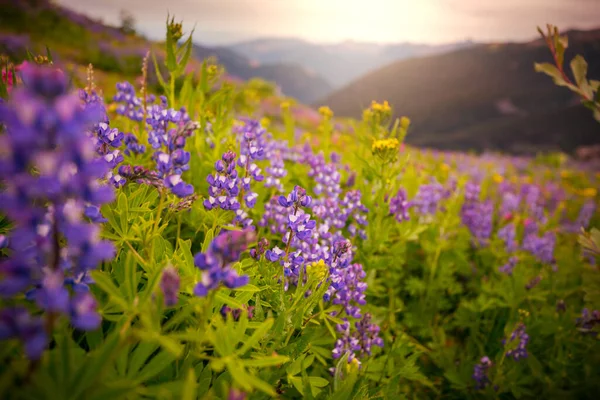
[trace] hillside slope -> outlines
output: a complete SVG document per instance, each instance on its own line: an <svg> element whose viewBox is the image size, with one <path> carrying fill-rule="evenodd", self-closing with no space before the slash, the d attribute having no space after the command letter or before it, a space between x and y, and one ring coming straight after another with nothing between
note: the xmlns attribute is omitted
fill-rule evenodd
<svg viewBox="0 0 600 400"><path fill-rule="evenodd" d="M407 139L408 143L448 149L494 149L524 152L561 149L570 152L580 145L600 143L600 125L593 121L591 114L580 106L569 90L556 87L548 76L534 72L534 62L551 62L550 53L540 39L532 42L482 45L445 54L400 61L368 74L317 103L329 105L337 115L360 117L361 110L373 100L387 100L393 105L396 116L408 116L414 124ZM600 78L600 30L568 32L570 43L566 58L568 63L574 54L583 54L589 64L588 77Z"/></svg>
<svg viewBox="0 0 600 400"><path fill-rule="evenodd" d="M196 57L202 59L210 57L214 57L218 63L224 66L228 74L247 80L256 77L275 82L281 89L284 94L295 98L305 103L310 103L331 93L332 89L331 85L319 75L312 73L298 64L276 62L267 64L255 63L248 58L228 48L222 47L210 48L198 45L194 45L194 53Z"/></svg>

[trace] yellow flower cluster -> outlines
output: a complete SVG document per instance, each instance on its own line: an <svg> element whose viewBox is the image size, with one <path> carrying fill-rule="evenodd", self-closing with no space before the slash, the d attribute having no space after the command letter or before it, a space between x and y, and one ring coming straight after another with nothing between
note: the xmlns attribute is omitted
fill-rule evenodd
<svg viewBox="0 0 600 400"><path fill-rule="evenodd" d="M209 78L213 78L217 76L219 72L219 70L218 66L213 64L214 65L208 65L206 69L207 75Z"/></svg>
<svg viewBox="0 0 600 400"><path fill-rule="evenodd" d="M589 187L591 188L586 188L578 191L578 195L579 194L585 197L592 198L596 196L597 194L597 189L593 188Z"/></svg>
<svg viewBox="0 0 600 400"><path fill-rule="evenodd" d="M333 112L329 107L325 106L321 106L318 110L319 114L323 117L327 119L331 119L333 116Z"/></svg>
<svg viewBox="0 0 600 400"><path fill-rule="evenodd" d="M387 100L382 103L377 103L376 101L372 101L371 107L371 111L383 114L387 113L391 113L391 108Z"/></svg>
<svg viewBox="0 0 600 400"><path fill-rule="evenodd" d="M377 103L376 101L372 101L371 106L363 112L363 120L367 122L371 122L380 123L385 120L391 117L391 108L387 100L382 103Z"/></svg>
<svg viewBox="0 0 600 400"><path fill-rule="evenodd" d="M372 150L374 153L381 152L398 149L400 144L398 140L395 138L390 138L392 139L375 140L372 146Z"/></svg>
<svg viewBox="0 0 600 400"><path fill-rule="evenodd" d="M324 261L325 260L320 259L320 260L312 263L307 266L307 274L312 277L312 276L316 277L318 281L321 281L327 277L328 273L328 268Z"/></svg>
<svg viewBox="0 0 600 400"><path fill-rule="evenodd" d="M379 158L385 162L395 161L398 154L400 143L397 138L389 138L391 139L376 140L372 145L372 153Z"/></svg>
<svg viewBox="0 0 600 400"><path fill-rule="evenodd" d="M270 126L271 122L271 120L269 118L265 117L263 117L260 121L261 126L266 129Z"/></svg>
<svg viewBox="0 0 600 400"><path fill-rule="evenodd" d="M492 177L493 181L498 184L503 182L504 181L504 177L502 175L495 173Z"/></svg>
<svg viewBox="0 0 600 400"><path fill-rule="evenodd" d="M291 105L292 104L288 101L282 101L280 105L281 110L286 111L290 109Z"/></svg>

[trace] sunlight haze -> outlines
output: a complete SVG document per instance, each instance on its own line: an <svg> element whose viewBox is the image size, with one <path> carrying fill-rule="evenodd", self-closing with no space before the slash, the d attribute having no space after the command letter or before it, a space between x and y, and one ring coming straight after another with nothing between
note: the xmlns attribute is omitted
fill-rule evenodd
<svg viewBox="0 0 600 400"><path fill-rule="evenodd" d="M195 40L209 44L223 44L266 37L293 37L321 43L343 41L445 43L470 39L477 41L527 40L536 36L535 27L549 22L562 27L588 29L600 25L600 0L508 0L504 1L476 0L326 0L172 0L168 2L151 0L59 0L58 2L111 24L119 24L119 9L125 9L134 15L138 30L152 38L162 38L164 18L168 12L183 20L188 28L196 23Z"/></svg>

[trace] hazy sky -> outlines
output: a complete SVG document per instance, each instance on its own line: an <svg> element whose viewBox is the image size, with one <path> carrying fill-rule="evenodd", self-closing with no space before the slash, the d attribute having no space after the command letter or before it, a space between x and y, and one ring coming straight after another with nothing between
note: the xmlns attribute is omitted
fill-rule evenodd
<svg viewBox="0 0 600 400"><path fill-rule="evenodd" d="M600 0L57 0L62 4L112 24L118 24L120 9L126 9L135 16L137 29L152 38L161 38L164 34L164 21L168 11L184 21L184 29L190 29L196 23L196 42L211 44L223 44L262 37L296 37L316 42L335 42L350 39L358 41L442 43L463 40L468 38L478 41L511 40L526 40L536 36L536 26L551 22L562 29L600 27Z"/></svg>

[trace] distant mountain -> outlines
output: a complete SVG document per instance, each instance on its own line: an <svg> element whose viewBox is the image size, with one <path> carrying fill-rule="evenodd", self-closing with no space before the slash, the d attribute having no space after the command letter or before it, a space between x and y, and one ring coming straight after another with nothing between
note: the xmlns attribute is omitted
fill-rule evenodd
<svg viewBox="0 0 600 400"><path fill-rule="evenodd" d="M228 47L234 51L262 64L275 63L281 62L298 64L322 76L334 86L338 88L366 73L395 61L413 57L449 51L473 45L470 41L445 45L429 45L406 43L386 45L364 42L347 41L335 44L317 44L297 39L261 39L235 44Z"/></svg>
<svg viewBox="0 0 600 400"><path fill-rule="evenodd" d="M226 47L217 47L211 48L198 45L194 45L194 54L196 58L204 59L205 58L214 57L218 63L224 66L228 74L244 79L244 80L256 77L275 82L280 87L283 94L293 97L305 103L310 103L317 100L330 93L333 89L329 83L321 77L298 64L279 62L275 62L268 64L262 64L254 61Z"/></svg>
<svg viewBox="0 0 600 400"><path fill-rule="evenodd" d="M495 149L516 152L529 152L560 149L570 152L578 146L600 143L600 125L592 118L591 111L583 108L569 90L555 86L550 78L534 71L534 62L551 62L551 56L541 39L527 43L504 43L480 45L444 54L399 61L370 73L339 90L316 104L328 104L337 115L360 117L362 109L368 106L372 100L388 100L392 105L396 116L408 116L413 123L407 139L407 143L446 149ZM575 54L582 54L589 63L588 77L600 79L600 29L589 31L568 31L569 47L566 54L566 66Z"/></svg>

